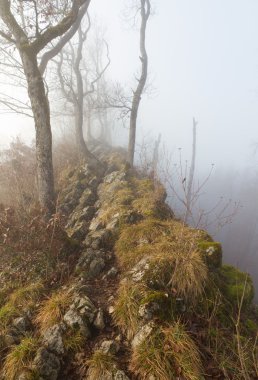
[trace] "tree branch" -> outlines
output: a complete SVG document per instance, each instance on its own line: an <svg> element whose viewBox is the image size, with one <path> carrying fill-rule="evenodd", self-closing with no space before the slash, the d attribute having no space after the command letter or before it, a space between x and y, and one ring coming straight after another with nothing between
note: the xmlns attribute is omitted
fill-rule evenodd
<svg viewBox="0 0 258 380"><path fill-rule="evenodd" d="M43 74L49 61L50 60L59 53L69 40L74 36L78 29L80 25L81 21L87 10L91 0L81 0L82 3L81 8L78 8L74 18L74 14L71 10L72 15L66 17L69 19L66 22L66 29L60 26L64 21L64 20L55 27L51 28L45 32L45 34L50 31L55 36L51 38L47 36L49 40L43 47L49 42L55 38L65 33L58 43L54 47L48 51L42 56L41 61L39 67L41 74ZM53 28L57 28L54 31ZM67 33L64 32L67 31ZM59 25L59 30L58 28ZM61 31L62 28L62 33Z"/></svg>

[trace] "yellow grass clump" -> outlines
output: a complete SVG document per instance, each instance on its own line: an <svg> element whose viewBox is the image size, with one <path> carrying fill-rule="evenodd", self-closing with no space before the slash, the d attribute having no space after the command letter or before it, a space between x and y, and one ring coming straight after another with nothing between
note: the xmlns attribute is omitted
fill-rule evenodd
<svg viewBox="0 0 258 380"><path fill-rule="evenodd" d="M140 379L149 379L151 375L160 380L175 379L181 377L186 380L203 380L203 371L200 356L197 348L193 340L185 330L183 325L178 321L173 326L157 328L146 340L134 349L130 366L130 368Z"/></svg>
<svg viewBox="0 0 258 380"><path fill-rule="evenodd" d="M88 367L89 366L87 375L91 380L110 379L110 380L114 377L112 375L116 367L115 361L113 356L109 353L105 353L101 350L97 350L87 362Z"/></svg>
<svg viewBox="0 0 258 380"><path fill-rule="evenodd" d="M58 324L62 319L67 309L71 302L71 298L72 298L71 294L63 290L53 294L47 299L43 301L40 307L34 322L39 325L40 329L42 332L56 324Z"/></svg>
<svg viewBox="0 0 258 380"><path fill-rule="evenodd" d="M12 380L16 380L20 374L24 371L28 371L35 353L38 346L37 338L32 337L25 337L19 344L12 347L10 351L6 357L3 367L3 374L5 379Z"/></svg>

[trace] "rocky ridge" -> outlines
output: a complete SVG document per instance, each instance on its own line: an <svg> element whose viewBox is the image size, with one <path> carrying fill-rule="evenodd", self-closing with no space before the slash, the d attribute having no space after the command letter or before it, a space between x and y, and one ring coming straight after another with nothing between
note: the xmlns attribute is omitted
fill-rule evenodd
<svg viewBox="0 0 258 380"><path fill-rule="evenodd" d="M84 164L76 168L69 168L63 176L59 203L60 212L67 215L66 231L71 243L78 246L79 252L69 280L47 295L36 282L30 290L30 299L36 295L36 309L24 308L22 313L8 320L8 324L1 328L0 340L3 353L1 379L28 379L54 380L61 379L114 380L144 379L153 380L180 379L184 380L219 379L257 379L257 348L255 338L257 331L257 311L253 305L253 286L249 276L232 267L222 265L222 252L220 244L213 241L206 232L190 228L174 218L173 213L165 203L166 192L159 183L128 167L121 151L114 151L97 147L94 152L103 164L97 169ZM8 301L0 310L0 323L3 311ZM19 353L22 357L21 361L14 360Z"/></svg>

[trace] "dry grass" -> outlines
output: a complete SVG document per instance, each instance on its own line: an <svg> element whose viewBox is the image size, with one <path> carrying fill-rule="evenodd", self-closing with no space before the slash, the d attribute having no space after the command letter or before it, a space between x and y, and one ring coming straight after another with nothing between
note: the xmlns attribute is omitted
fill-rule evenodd
<svg viewBox="0 0 258 380"><path fill-rule="evenodd" d="M87 362L88 367L89 365L87 376L92 380L99 380L103 379L110 380L113 378L112 375L114 371L115 367L115 361L113 355L112 355L99 350L94 352L93 356Z"/></svg>
<svg viewBox="0 0 258 380"><path fill-rule="evenodd" d="M133 372L142 379L147 379L151 376L160 380L164 380L180 378L187 380L199 380L203 379L203 371L200 356L196 345L185 330L183 325L179 322L176 322L173 326L158 328L140 345L135 349L133 353L130 367Z"/></svg>
<svg viewBox="0 0 258 380"><path fill-rule="evenodd" d="M81 330L75 330L72 329L68 331L63 338L64 348L65 346L66 351L71 352L79 352L82 348L85 342L85 336L79 331Z"/></svg>
<svg viewBox="0 0 258 380"><path fill-rule="evenodd" d="M6 357L3 367L3 374L5 379L12 380L16 380L23 370L27 371L30 365L37 348L38 344L37 340L33 337L26 337L21 341L19 345L13 346L11 350Z"/></svg>
<svg viewBox="0 0 258 380"><path fill-rule="evenodd" d="M44 286L41 282L37 282L29 285L25 287L22 287L18 289L11 294L10 299L11 304L18 306L24 306L29 307L27 306L34 305L39 299L39 298L44 290Z"/></svg>
<svg viewBox="0 0 258 380"><path fill-rule="evenodd" d="M155 185L152 179L147 178L139 179L134 177L131 180L133 187L134 187L135 199L132 203L134 210L140 213L146 217L155 217L160 215L160 207L162 202L165 198L165 190L163 186L159 184Z"/></svg>
<svg viewBox="0 0 258 380"><path fill-rule="evenodd" d="M0 330L4 330L8 325L11 321L11 320L19 315L19 311L10 303L6 303L0 310Z"/></svg>
<svg viewBox="0 0 258 380"><path fill-rule="evenodd" d="M38 282L38 283L28 285L28 286L20 288L12 293L11 294L8 301L5 305L0 308L0 329L5 329L12 320L14 318L18 316L26 306L26 309L33 307L38 300L42 293L44 288L42 284Z"/></svg>
<svg viewBox="0 0 258 380"><path fill-rule="evenodd" d="M127 335L128 339L131 339L135 334L139 325L139 315L138 311L141 304L141 300L143 299L145 294L145 290L143 286L136 285L129 281L124 281L120 285L113 315L116 325L120 327L121 331Z"/></svg>
<svg viewBox="0 0 258 380"><path fill-rule="evenodd" d="M49 298L42 302L34 322L40 327L40 329L42 332L56 324L58 324L62 319L65 313L67 308L71 303L71 294L66 291L59 291L59 292L52 294Z"/></svg>
<svg viewBox="0 0 258 380"><path fill-rule="evenodd" d="M115 246L116 253L121 267L125 269L130 269L145 256L149 257L150 263L150 269L146 270L145 279L148 284L148 279L153 279L155 276L162 286L169 286L176 290L179 295L192 301L202 294L208 275L208 269L203 259L203 255L198 249L198 244L200 240L205 239L206 235L203 231L196 230L186 227L181 223L175 220L163 221L155 219L147 219L136 225L129 226L123 229Z"/></svg>
<svg viewBox="0 0 258 380"><path fill-rule="evenodd" d="M203 260L203 255L199 251L195 250L191 252L185 257L181 255L175 258L175 266L170 280L170 284L177 290L179 295L187 299L195 300L202 294L204 290L204 286L208 279L208 270L206 265Z"/></svg>

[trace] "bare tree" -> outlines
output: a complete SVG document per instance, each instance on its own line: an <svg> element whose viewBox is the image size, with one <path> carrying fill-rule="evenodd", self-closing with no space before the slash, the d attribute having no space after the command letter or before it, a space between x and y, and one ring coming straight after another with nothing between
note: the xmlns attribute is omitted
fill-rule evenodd
<svg viewBox="0 0 258 380"><path fill-rule="evenodd" d="M76 140L80 155L82 157L93 163L97 163L97 160L87 147L83 134L84 116L84 102L87 101L87 112L91 113L92 94L95 92L99 81L102 77L110 64L110 61L108 44L104 41L107 53L107 63L101 68L98 66L95 67L94 74L90 79L88 75L82 75L82 64L86 65L83 59L83 50L91 25L91 21L88 14L88 25L85 30L80 26L78 30L78 39L74 44L70 41L69 46L65 51L60 53L60 59L57 63L57 72L62 92L67 102L71 104L74 110ZM87 67L85 69L86 72Z"/></svg>
<svg viewBox="0 0 258 380"><path fill-rule="evenodd" d="M17 49L25 77L35 125L36 135L37 172L40 203L49 215L54 211L54 204L55 200L54 191L54 182L52 156L52 137L50 119L50 112L48 98L43 79L43 75L48 62L57 54L76 32L83 16L87 10L91 0L74 0L70 2L66 0L56 1L5 0L1 0L0 5L0 19L2 22L0 26L0 36L7 45L13 46ZM39 62L39 58L40 52L42 55ZM53 41L58 41L54 45Z"/></svg>
<svg viewBox="0 0 258 380"><path fill-rule="evenodd" d="M187 180L186 204L186 209L185 220L187 221L191 212L191 208L192 202L194 198L193 186L195 170L196 156L196 134L197 122L194 117L193 120L193 129L192 150L192 154L191 163L189 171L189 177Z"/></svg>
<svg viewBox="0 0 258 380"><path fill-rule="evenodd" d="M132 167L133 166L134 160L135 146L136 136L137 118L142 94L144 90L146 84L148 72L148 57L146 49L146 33L147 23L150 15L151 7L150 0L141 0L141 17L140 40L140 50L141 54L140 58L142 67L141 68L141 75L138 80L138 84L136 90L134 91L131 111L130 118L129 145L128 143L128 161Z"/></svg>

